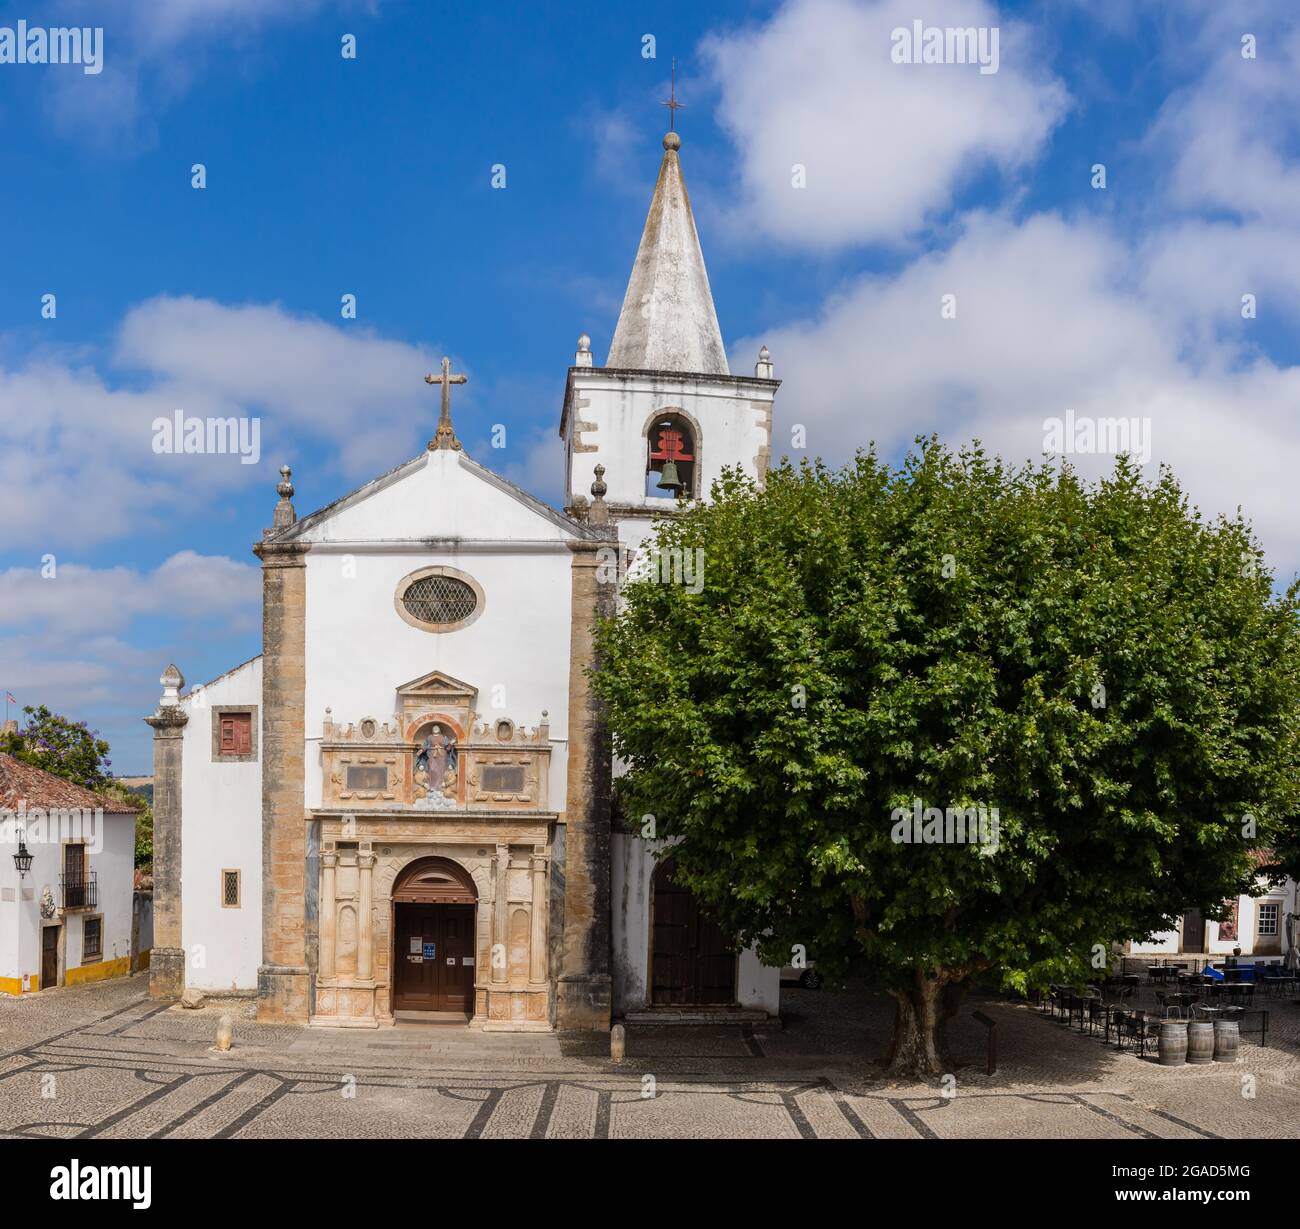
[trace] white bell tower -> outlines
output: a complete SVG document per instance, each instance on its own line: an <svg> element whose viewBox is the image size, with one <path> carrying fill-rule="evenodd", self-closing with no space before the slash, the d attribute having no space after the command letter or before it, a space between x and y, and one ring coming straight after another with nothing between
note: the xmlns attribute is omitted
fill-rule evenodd
<svg viewBox="0 0 1300 1229"><path fill-rule="evenodd" d="M704 498L724 467L739 465L761 485L771 456L773 402L778 385L766 347L761 348L752 378L730 373L679 158L680 136L670 131L663 139L664 155L606 365L594 367L588 336L582 335L569 373L559 432L566 446L566 509L578 516L589 497L597 465L604 466L605 502L623 545L636 549L650 531L654 517L674 511L678 490L687 500Z"/></svg>

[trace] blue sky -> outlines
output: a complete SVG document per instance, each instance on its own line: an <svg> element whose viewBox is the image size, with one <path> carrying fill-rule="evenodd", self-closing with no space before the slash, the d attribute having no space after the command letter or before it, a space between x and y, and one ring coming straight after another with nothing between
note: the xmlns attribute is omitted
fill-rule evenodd
<svg viewBox="0 0 1300 1229"><path fill-rule="evenodd" d="M0 617L0 687L90 721L112 740L118 771L149 771L148 728L161 668L174 659L192 683L206 680L259 651L259 579L250 548L271 516L278 465L292 463L301 515L417 452L433 428L434 399L420 378L445 352L471 380L457 395L456 426L473 455L553 501L559 496L558 416L566 369L583 330L603 363L657 169L671 56L678 56L683 160L733 370L746 370L765 341L785 382L777 403L777 452L802 424L810 451L838 461L872 439L897 456L915 433L937 430L954 442L977 436L1017 458L1041 454L1045 419L1065 412L1133 415L1150 424L1151 465L1169 461L1207 512L1245 507L1285 579L1300 566L1292 509L1300 390L1300 38L1294 6L1282 3L904 3L900 0L787 0L783 3L520 6L265 0L141 0L134 3L0 5L0 24L102 24L105 69L0 64L5 254L0 289L0 565L10 599ZM258 416L262 458L158 456L151 448L153 419L177 410ZM913 21L1000 29L1000 69L890 63L890 31ZM938 300L953 293L957 319L940 320ZM341 295L357 296L357 319L340 318ZM1107 188L1090 187L1092 164L1106 164ZM487 444L494 423L507 425L505 449ZM1257 296L1256 318L1241 318L1241 295ZM340 56L343 35L356 35L357 59ZM206 166L207 187L191 187L192 164ZM1242 34L1256 36L1257 55L1241 57ZM41 318L45 294L56 295L57 317ZM1110 459L1077 457L1098 473Z"/></svg>

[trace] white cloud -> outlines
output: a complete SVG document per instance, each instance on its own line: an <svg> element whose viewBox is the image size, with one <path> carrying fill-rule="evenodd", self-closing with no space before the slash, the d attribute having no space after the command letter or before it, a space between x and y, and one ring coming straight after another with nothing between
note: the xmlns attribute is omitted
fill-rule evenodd
<svg viewBox="0 0 1300 1229"><path fill-rule="evenodd" d="M1045 450L1044 421L1068 411L1096 418L1133 417L1151 420L1152 464L1168 462L1204 511L1231 513L1240 503L1287 576L1300 565L1300 525L1295 524L1291 492L1300 464L1300 438L1294 430L1294 406L1300 402L1300 368L1283 367L1228 340L1187 354L1184 317L1173 305L1148 299L1132 249L1105 226L1040 214L1019 225L1004 216L975 215L951 249L915 261L894 277L866 279L811 318L736 343L736 355L749 355L760 340L768 343L784 385L778 400L776 452L788 451L791 423L806 424L808 451L839 461L871 439L889 456L906 447L914 435L937 431L950 444L976 438L1011 460L1038 459ZM1094 475L1111 468L1113 456L1071 457L1079 470ZM940 295L956 294L957 319L941 319Z"/></svg>
<svg viewBox="0 0 1300 1229"><path fill-rule="evenodd" d="M1141 183L1113 182L1114 200L1085 193L1074 214L1017 214L1013 184L1004 207L952 218L941 249L920 254L889 276L859 276L805 319L784 321L733 346L737 371L765 341L785 382L777 402L776 451L788 450L791 424L806 425L808 452L840 461L870 439L894 457L917 435L937 431L950 444L977 438L1011 460L1037 459L1045 450L1045 420L1066 415L1150 419L1152 463L1169 462L1195 502L1210 514L1244 508L1284 578L1300 569L1300 531L1291 505L1300 447L1293 419L1300 400L1300 368L1270 354L1265 341L1300 312L1300 22L1255 4L1239 12L1195 4L1157 23L1152 59L1185 79L1137 144ZM1013 169L1039 153L1064 100L1060 86L1025 67L1034 43L1023 29L1003 44L1003 70L993 79L939 67L899 79L880 66L882 31L913 16L898 4L850 5L843 0L791 0L764 26L714 40L726 121L736 139L753 224L813 250L865 239L905 240L925 213L952 208L962 167L983 158ZM826 191L816 199L787 189L776 173L791 161L828 160ZM990 116L983 89L990 80L1018 92L1023 105ZM993 9L975 3L944 12L944 24L999 22ZM1111 468L1111 455L1070 458L1090 476ZM1258 34L1259 60L1241 59L1242 30ZM1259 321L1242 319L1243 294L1257 296ZM941 317L943 295L956 295L957 319ZM812 151L806 159L792 152L802 139Z"/></svg>
<svg viewBox="0 0 1300 1229"><path fill-rule="evenodd" d="M254 562L243 563L224 556L206 556L187 550L172 555L150 572L123 566L101 568L73 563L55 564L48 577L40 567L12 567L0 573L0 587L9 597L0 607L0 626L58 637L80 636L94 632L101 637L119 634L140 616L168 616L191 622L215 622L234 634L256 630L255 617L260 589L260 569Z"/></svg>
<svg viewBox="0 0 1300 1229"><path fill-rule="evenodd" d="M114 771L148 771L148 740L140 719L155 707L160 693L157 678L169 660L179 661L192 682L200 682L205 667L216 673L256 640L260 619L260 568L254 563L181 551L149 571L122 566L101 568L71 563L59 564L54 578L46 579L37 568L12 568L0 573L0 587L7 599L0 607L0 681L24 706L46 704L54 711L91 720L115 748Z"/></svg>
<svg viewBox="0 0 1300 1229"><path fill-rule="evenodd" d="M107 376L76 356L40 352L12 370L0 367L0 547L17 546L40 553L68 542L84 545L122 537L154 518L196 515L219 494L246 491L254 482L263 484L268 516L274 495L266 474L297 455L305 441L325 444L329 463L349 481L360 482L408 458L432 429L437 408L422 375L437 368L436 351L384 339L360 327L333 325L267 305L229 306L202 299L158 297L131 310L120 330ZM198 418L256 417L261 420L262 465L243 465L238 456L154 453L154 422L179 410ZM322 490L321 475L297 475L300 489Z"/></svg>
<svg viewBox="0 0 1300 1229"><path fill-rule="evenodd" d="M1013 172L1033 159L1065 111L1066 89L1038 63L1031 30L1001 19L995 7L980 0L951 0L928 24L1000 28L999 72L982 75L974 65L895 65L890 58L892 29L911 26L920 14L913 0L788 0L769 22L709 36L701 48L720 92L719 119L736 144L743 199L735 224L799 246L828 247L857 242L901 243L925 227L933 215L944 209L965 175L990 165ZM806 167L807 188L791 187L794 164Z"/></svg>
<svg viewBox="0 0 1300 1229"><path fill-rule="evenodd" d="M187 91L202 68L205 49L220 41L241 48L245 58L255 49L254 39L268 28L315 16L325 0L93 0L64 0L49 7L41 19L44 24L100 27L104 28L104 65L100 74L52 73L44 79L48 113L57 130L72 138L120 149L124 140L152 141L158 110Z"/></svg>

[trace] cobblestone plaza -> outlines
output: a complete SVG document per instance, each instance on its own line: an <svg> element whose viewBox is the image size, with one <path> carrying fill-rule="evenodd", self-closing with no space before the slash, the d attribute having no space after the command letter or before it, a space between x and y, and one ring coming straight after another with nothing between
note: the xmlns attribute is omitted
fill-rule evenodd
<svg viewBox="0 0 1300 1229"><path fill-rule="evenodd" d="M379 1031L259 1025L238 1000L189 1010L148 1000L144 977L0 999L0 1135L9 1138L841 1138L1002 1138L1211 1139L1296 1137L1300 1092L1300 1009L1287 998L1271 999L1267 1047L1244 1041L1238 1064L1165 1068L1041 1016L1033 1007L990 997L968 1002L952 1031L957 1064L948 1087L892 1084L876 1078L874 1060L886 1047L891 1010L887 999L857 991L788 991L782 1026L628 1026L627 1059L615 1065L597 1039L485 1033L463 1028L412 1024ZM971 1016L979 1009L997 1022L999 1055L996 1074L984 1074L984 1029ZM221 1014L234 1016L234 1046L224 1054L213 1049Z"/></svg>

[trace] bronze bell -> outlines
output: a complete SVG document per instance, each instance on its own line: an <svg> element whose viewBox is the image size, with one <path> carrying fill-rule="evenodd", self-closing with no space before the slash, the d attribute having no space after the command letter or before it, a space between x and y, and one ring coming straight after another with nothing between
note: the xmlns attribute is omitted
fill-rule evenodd
<svg viewBox="0 0 1300 1229"><path fill-rule="evenodd" d="M670 459L664 463L656 489L671 491L680 495L684 485L679 478L675 461Z"/></svg>

